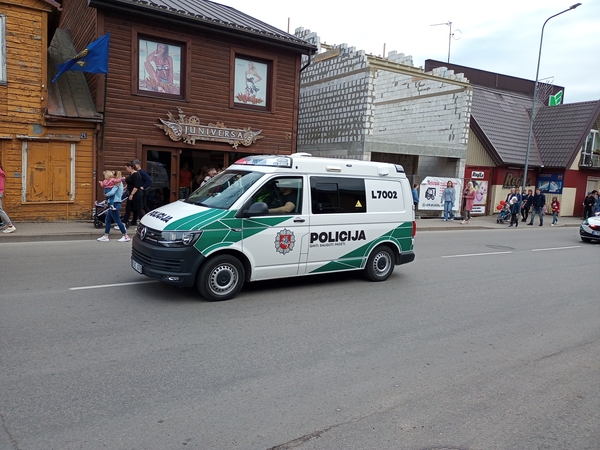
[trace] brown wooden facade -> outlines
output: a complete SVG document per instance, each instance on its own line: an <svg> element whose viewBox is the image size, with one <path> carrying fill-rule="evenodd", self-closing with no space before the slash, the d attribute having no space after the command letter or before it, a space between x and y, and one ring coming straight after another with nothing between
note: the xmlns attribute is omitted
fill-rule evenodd
<svg viewBox="0 0 600 450"><path fill-rule="evenodd" d="M165 168L169 186L160 200L164 203L178 199L178 180L180 164L187 163L195 174L203 167L225 167L244 154L289 154L295 152L296 142L301 51L244 38L233 33L224 34L184 25L175 27L172 22L138 14L130 14L100 7L90 7L87 0L64 0L59 26L70 31L77 49L83 48L90 41L110 32L109 72L107 81L106 104L104 108L104 76L89 76L91 91L99 111L106 110L104 134L98 136L98 153L95 165L98 175L105 169L124 169L125 162L138 158L150 174L158 166ZM140 43L148 41L162 43L181 48L179 95L171 95L159 92L150 92L139 88L140 65L144 62L140 56ZM249 146L239 145L235 148L231 143L200 140L190 143L172 140L160 127L160 119L167 120L169 112L175 117L194 117L200 125L212 125L225 128L260 130L260 138ZM234 65L236 57L262 62L269 68L267 90L268 95L264 108L234 103Z"/></svg>
<svg viewBox="0 0 600 450"><path fill-rule="evenodd" d="M90 217L93 197L92 170L95 123L67 120L48 121L45 114L48 96L47 52L49 40L49 20L52 14L56 14L60 4L50 0L3 0L0 4L0 15L4 21L4 28L6 56L6 70L4 79L0 81L0 159L6 173L3 206L13 221L37 221L82 219Z"/></svg>

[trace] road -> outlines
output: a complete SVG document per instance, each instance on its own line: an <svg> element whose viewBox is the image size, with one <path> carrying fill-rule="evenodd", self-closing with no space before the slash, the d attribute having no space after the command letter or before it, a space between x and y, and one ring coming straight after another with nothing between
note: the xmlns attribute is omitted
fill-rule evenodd
<svg viewBox="0 0 600 450"><path fill-rule="evenodd" d="M415 262L398 268L386 283L368 283L355 273L265 282L248 286L233 300L214 304L200 300L194 289L178 289L140 277L129 266L129 244L88 241L0 244L0 420L0 450L130 449L442 449L480 450L497 449L600 449L600 340L598 288L599 245L581 243L576 228L522 227L518 229L419 233L417 239Z"/></svg>

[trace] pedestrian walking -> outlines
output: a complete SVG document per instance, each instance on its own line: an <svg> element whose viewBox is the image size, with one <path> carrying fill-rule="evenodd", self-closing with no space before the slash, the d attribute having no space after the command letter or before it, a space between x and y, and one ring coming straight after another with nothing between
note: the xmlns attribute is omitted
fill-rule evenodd
<svg viewBox="0 0 600 450"><path fill-rule="evenodd" d="M546 201L545 196L538 188L532 198L531 203L532 207L531 220L526 224L532 227L536 214L540 215L539 216L539 226L543 226L543 219L544 209L546 205Z"/></svg>
<svg viewBox="0 0 600 450"><path fill-rule="evenodd" d="M108 199L113 199L113 208L109 208L107 211L105 226L105 234L96 240L100 242L108 242L112 224L114 222L122 234L122 237L118 239L118 242L127 242L131 240L127 233L125 226L121 220L120 213L122 205L123 187L123 183L119 183L114 185L112 189L105 194Z"/></svg>
<svg viewBox="0 0 600 450"><path fill-rule="evenodd" d="M469 181L465 190L463 194L464 202L464 210L463 219L460 224L471 223L471 213L475 197L476 191L471 181Z"/></svg>
<svg viewBox="0 0 600 450"><path fill-rule="evenodd" d="M413 186L412 193L414 207L415 213L416 214L418 208L419 198L418 188L418 184L415 183Z"/></svg>
<svg viewBox="0 0 600 450"><path fill-rule="evenodd" d="M533 192L530 188L526 193L524 192L522 196L522 204L521 211L522 217L521 221L523 222L527 222L527 221L531 207L531 200L533 196Z"/></svg>
<svg viewBox="0 0 600 450"><path fill-rule="evenodd" d="M600 207L599 194L597 190L592 190L592 195L594 196L595 202L593 207L591 217L600 215Z"/></svg>
<svg viewBox="0 0 600 450"><path fill-rule="evenodd" d="M454 186L452 181L448 181L446 187L442 193L442 200L444 207L443 220L446 221L450 220L450 221L454 220L455 216L453 210L455 203L456 195Z"/></svg>
<svg viewBox="0 0 600 450"><path fill-rule="evenodd" d="M553 215L553 219L551 225L552 226L554 226L557 222L558 224L558 216L560 212L560 203L557 197L555 195L553 198L552 196L551 206L550 204Z"/></svg>
<svg viewBox="0 0 600 450"><path fill-rule="evenodd" d="M5 172L0 162L0 220L4 229L1 231L6 234L16 231L16 227L13 224L7 213L3 210L2 203L2 199L4 194L5 184Z"/></svg>
<svg viewBox="0 0 600 450"><path fill-rule="evenodd" d="M518 227L518 222L519 212L521 209L522 200L521 202L521 196L518 190L514 188L511 188L511 191L507 197L507 202L509 205L511 215L511 219L509 227L514 227L512 226Z"/></svg>
<svg viewBox="0 0 600 450"><path fill-rule="evenodd" d="M594 191L590 192L588 192L585 198L583 203L584 209L584 213L583 218L584 220L588 218L589 217L593 216L593 212L596 202L596 198L594 194Z"/></svg>
<svg viewBox="0 0 600 450"><path fill-rule="evenodd" d="M146 171L141 168L141 162L137 159L132 161L136 170L140 175L142 180L142 184L140 190L142 193L142 205L141 210L145 215L149 210L147 204L147 192L152 184L152 179Z"/></svg>
<svg viewBox="0 0 600 450"><path fill-rule="evenodd" d="M141 176L135 168L133 162L127 162L125 165L126 169L129 174L125 179L129 193L129 196L126 204L125 221L125 227L132 226L137 226L137 221L143 216L142 209L142 201L143 197L140 189L142 185L142 180ZM130 216L133 212L133 216L131 224L129 221Z"/></svg>

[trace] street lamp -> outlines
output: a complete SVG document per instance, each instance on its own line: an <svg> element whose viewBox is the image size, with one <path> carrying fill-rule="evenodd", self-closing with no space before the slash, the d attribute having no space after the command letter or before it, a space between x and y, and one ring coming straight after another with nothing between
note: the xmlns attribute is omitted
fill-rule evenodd
<svg viewBox="0 0 600 450"><path fill-rule="evenodd" d="M532 111L531 111L527 145L526 149L524 173L522 184L522 193L525 192L528 168L528 162L530 150L535 112L535 106L537 94L540 63L544 28L547 22L551 19L557 16L574 9L581 5L581 3L576 3L567 9L556 14L548 18L543 24L541 33L536 75L534 87L532 106Z"/></svg>

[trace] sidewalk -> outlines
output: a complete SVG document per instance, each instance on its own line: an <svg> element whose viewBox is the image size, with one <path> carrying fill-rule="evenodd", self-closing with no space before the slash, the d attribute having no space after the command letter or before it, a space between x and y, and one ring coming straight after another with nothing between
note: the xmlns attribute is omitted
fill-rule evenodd
<svg viewBox="0 0 600 450"><path fill-rule="evenodd" d="M33 242L79 240L94 240L103 235L103 228L95 229L92 219L87 221L51 222L14 222L17 230L10 234L0 233L0 243L17 242ZM506 229L509 224L496 224L497 215L477 217L473 218L471 224L461 225L459 220L445 222L440 218L417 218L417 233L427 231L477 230L490 229ZM556 227L578 227L582 221L579 217L561 217ZM537 217L533 227L526 226L524 222L519 222L519 227L514 231L537 229L539 221ZM544 222L544 228L549 228L552 221L552 215L546 215ZM112 241L120 238L120 231L112 229L111 233ZM128 231L131 236L135 233L135 227L129 227Z"/></svg>

